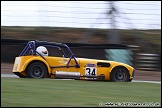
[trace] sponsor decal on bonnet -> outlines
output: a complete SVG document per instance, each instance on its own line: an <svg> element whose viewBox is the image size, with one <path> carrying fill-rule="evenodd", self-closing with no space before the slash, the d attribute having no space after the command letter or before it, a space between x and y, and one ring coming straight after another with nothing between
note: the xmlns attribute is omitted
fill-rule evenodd
<svg viewBox="0 0 162 108"><path fill-rule="evenodd" d="M96 64L87 63L86 66L87 67L96 67Z"/></svg>

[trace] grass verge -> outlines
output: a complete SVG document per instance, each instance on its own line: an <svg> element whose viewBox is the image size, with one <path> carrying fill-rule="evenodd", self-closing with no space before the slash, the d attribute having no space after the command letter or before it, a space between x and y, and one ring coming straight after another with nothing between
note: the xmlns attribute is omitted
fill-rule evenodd
<svg viewBox="0 0 162 108"><path fill-rule="evenodd" d="M104 105L108 102L134 102L138 103L143 102L150 102L157 103L157 102L161 104L161 84L146 83L136 82L121 83L109 82L85 81L79 80L60 80L38 79L16 78L1 78L1 107L44 107L59 107L63 106L67 107L71 106L72 107L98 107L100 103L104 103Z"/></svg>

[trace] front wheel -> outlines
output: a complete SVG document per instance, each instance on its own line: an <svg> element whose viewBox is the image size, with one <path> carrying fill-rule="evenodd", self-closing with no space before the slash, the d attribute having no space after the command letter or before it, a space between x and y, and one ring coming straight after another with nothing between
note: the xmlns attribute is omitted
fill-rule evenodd
<svg viewBox="0 0 162 108"><path fill-rule="evenodd" d="M47 73L47 69L45 65L43 63L39 62L34 62L30 64L29 65L27 68L27 72L26 75L27 73L27 78L45 78Z"/></svg>
<svg viewBox="0 0 162 108"><path fill-rule="evenodd" d="M110 80L113 82L129 82L130 78L129 80L130 77L129 72L125 67L117 67L113 69L110 75Z"/></svg>

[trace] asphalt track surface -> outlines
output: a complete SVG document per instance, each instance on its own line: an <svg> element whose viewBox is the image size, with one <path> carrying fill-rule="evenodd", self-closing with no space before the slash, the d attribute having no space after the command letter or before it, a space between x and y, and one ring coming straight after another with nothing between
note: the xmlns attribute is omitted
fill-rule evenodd
<svg viewBox="0 0 162 108"><path fill-rule="evenodd" d="M132 82L142 82L153 83L157 83L161 84L161 82L157 81L148 81L136 80L132 80ZM8 77L15 78L20 78L18 76L10 74L1 74L1 77L7 77L10 78ZM73 80L71 79L50 79L53 80ZM47 79L49 79L48 77Z"/></svg>
<svg viewBox="0 0 162 108"><path fill-rule="evenodd" d="M134 80L133 78L132 82L147 82L156 83L160 83L161 85L161 72L155 71L146 71L136 70ZM19 78L19 77L12 73L13 64L5 63L1 63L1 77L6 77ZM62 79L65 80L70 80L68 79ZM59 79L55 79L53 80L57 80ZM60 78L59 80L61 80Z"/></svg>

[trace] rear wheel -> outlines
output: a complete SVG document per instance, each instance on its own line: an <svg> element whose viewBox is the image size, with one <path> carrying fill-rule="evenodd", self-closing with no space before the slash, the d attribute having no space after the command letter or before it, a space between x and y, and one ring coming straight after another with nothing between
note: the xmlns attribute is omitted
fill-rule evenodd
<svg viewBox="0 0 162 108"><path fill-rule="evenodd" d="M43 63L39 62L34 62L30 64L29 65L27 68L27 78L45 78L47 73L47 69L45 65Z"/></svg>
<svg viewBox="0 0 162 108"><path fill-rule="evenodd" d="M110 75L110 80L113 82L129 82L130 78L129 80L130 77L129 72L125 67L117 67L113 69Z"/></svg>

